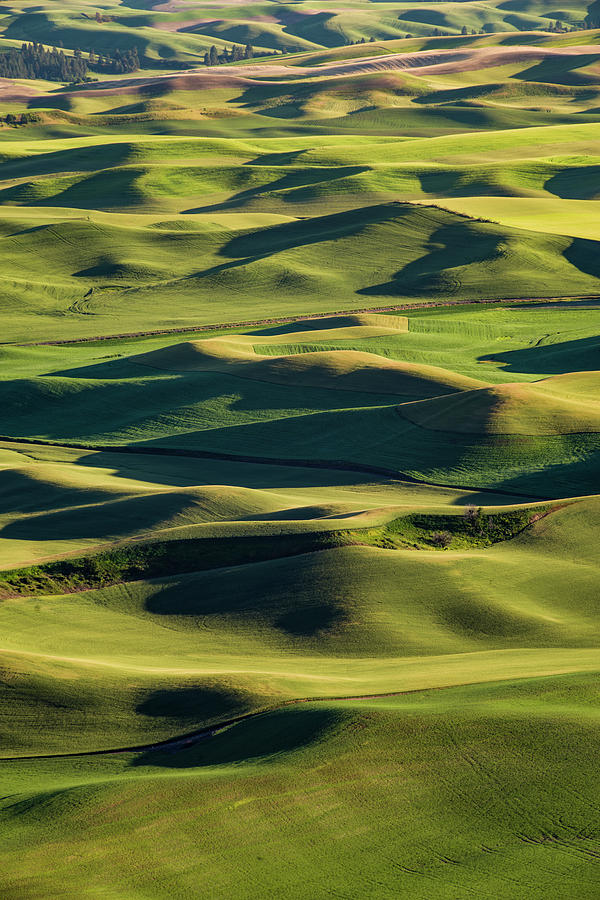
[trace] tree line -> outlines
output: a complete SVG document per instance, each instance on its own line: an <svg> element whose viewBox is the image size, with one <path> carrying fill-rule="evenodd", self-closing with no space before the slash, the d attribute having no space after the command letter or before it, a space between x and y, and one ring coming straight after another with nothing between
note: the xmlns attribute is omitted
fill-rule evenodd
<svg viewBox="0 0 600 900"><path fill-rule="evenodd" d="M42 44L35 43L23 44L20 49L11 49L0 55L0 76L8 78L43 79L53 81L78 83L87 80L89 70L118 74L136 71L140 67L137 49L123 51L115 50L113 56L97 54L90 50L89 59L85 59L79 49L75 50L73 56L66 55L63 50L55 48L46 49Z"/></svg>
<svg viewBox="0 0 600 900"><path fill-rule="evenodd" d="M208 51L204 54L204 64L207 66L213 66L226 63L239 61L253 58L254 54L254 47L250 44L246 44L245 47L234 45L229 52L225 47L220 54L215 45L211 46Z"/></svg>
<svg viewBox="0 0 600 900"><path fill-rule="evenodd" d="M278 56L278 50L268 51L256 52L252 44L249 43L244 46L236 45L232 46L230 50L224 48L220 53L215 45L211 46L208 51L204 54L204 64L207 66L213 66L250 59L255 57ZM279 51L283 54L285 50ZM294 52L293 49L287 52Z"/></svg>
<svg viewBox="0 0 600 900"><path fill-rule="evenodd" d="M133 72L139 70L140 64L137 48L123 51L115 50L113 56L105 54L96 54L93 49L89 51L88 67L93 71L107 72L113 74L120 74Z"/></svg>
<svg viewBox="0 0 600 900"><path fill-rule="evenodd" d="M87 62L80 56L67 56L63 51L56 48L49 50L45 49L42 44L32 43L22 45L20 49L11 49L4 53L0 54L0 76L10 78L21 78L44 79L54 81L77 82L84 80L87 72Z"/></svg>

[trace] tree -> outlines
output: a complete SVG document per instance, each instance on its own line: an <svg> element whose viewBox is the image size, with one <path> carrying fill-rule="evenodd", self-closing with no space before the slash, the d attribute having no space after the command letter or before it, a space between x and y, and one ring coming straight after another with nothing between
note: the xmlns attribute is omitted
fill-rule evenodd
<svg viewBox="0 0 600 900"><path fill-rule="evenodd" d="M483 509L480 507L475 507L474 505L465 506L464 516L470 528L474 531L476 531L481 534L483 533L484 519Z"/></svg>
<svg viewBox="0 0 600 900"><path fill-rule="evenodd" d="M209 51L209 65L213 66L218 64L219 62L218 52L217 51L216 46L212 45Z"/></svg>
<svg viewBox="0 0 600 900"><path fill-rule="evenodd" d="M440 532L434 532L431 536L432 543L437 547L445 549L451 544L452 540L452 536L450 532L446 531L442 531Z"/></svg>
<svg viewBox="0 0 600 900"><path fill-rule="evenodd" d="M245 59L252 59L254 54L254 52L252 44L248 43L247 43L245 47L244 56Z"/></svg>
<svg viewBox="0 0 600 900"><path fill-rule="evenodd" d="M72 57L67 57L64 52L55 48L51 50L45 49L43 45L34 42L30 44L23 44L19 50L12 48L4 53L0 54L0 76L12 78L44 78L48 80L79 82L85 80L89 64L82 57L81 50Z"/></svg>
<svg viewBox="0 0 600 900"><path fill-rule="evenodd" d="M461 34L465 37L468 33L466 25L464 25L461 30Z"/></svg>

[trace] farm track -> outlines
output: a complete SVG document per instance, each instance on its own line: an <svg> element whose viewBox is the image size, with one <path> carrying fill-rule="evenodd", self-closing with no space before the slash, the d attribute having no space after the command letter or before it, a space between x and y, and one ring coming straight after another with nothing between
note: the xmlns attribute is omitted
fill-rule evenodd
<svg viewBox="0 0 600 900"><path fill-rule="evenodd" d="M404 311L433 308L485 304L485 305L527 304L542 304L554 302L579 300L600 301L600 294L583 297L578 295L571 295L536 298L528 297L493 299L430 301L408 303L377 307L359 308L331 311L302 316L271 317L262 319L237 322L211 324L105 335L72 339L25 342L0 342L0 345L24 347L35 346L57 346L131 339L164 335L208 332L269 325L275 325L329 318L336 316Z"/></svg>

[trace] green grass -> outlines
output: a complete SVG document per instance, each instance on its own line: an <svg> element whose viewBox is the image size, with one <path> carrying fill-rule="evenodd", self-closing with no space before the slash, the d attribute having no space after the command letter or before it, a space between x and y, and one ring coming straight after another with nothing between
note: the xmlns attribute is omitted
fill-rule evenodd
<svg viewBox="0 0 600 900"><path fill-rule="evenodd" d="M4 266L0 294L0 304L10 318L6 339L50 338L57 315L72 337L229 321L252 321L261 312L269 316L314 313L433 299L442 294L455 300L525 296L556 296L566 293L596 295L598 284L595 241L523 230L466 219L440 209L388 202L352 211L245 229L242 216L234 232L218 224L208 229L185 229L71 217L55 221L50 214L23 210L18 220L12 217L0 221ZM32 258L41 269L36 279L22 277ZM337 267L329 270L326 263L335 246ZM271 297L268 307L259 305L261 296ZM41 273L42 268L52 274L50 283ZM369 258L369 267L363 266L362 254ZM215 295L224 298L215 308Z"/></svg>
<svg viewBox="0 0 600 900"><path fill-rule="evenodd" d="M597 837L590 811L597 802L593 773L598 729L593 706L597 679L583 676L471 687L375 701L315 704L289 709L247 722L179 754L155 753L47 762L4 763L2 779L12 796L3 813L6 846L12 851L4 875L8 892L28 892L31 877L46 895L58 889L95 896L118 874L121 894L186 897L205 878L218 896L248 897L247 879L269 892L299 896L308 888L318 896L324 882L357 898L376 887L381 896L454 898L457 890L492 895L500 882L505 896L542 898L557 889L592 898ZM49 849L59 850L56 868L43 865ZM75 839L79 850L72 861L65 858Z"/></svg>
<svg viewBox="0 0 600 900"><path fill-rule="evenodd" d="M30 80L4 86L0 114L35 114L25 125L0 124L0 741L1 898L268 898L341 898L597 898L598 539L600 498L598 139L600 132L599 31L547 32L549 22L580 23L589 10L575 3L554 12L536 1L412 5L353 1L342 9L298 4L171 5L163 10L138 1L101 8L70 0L60 7L5 8L0 19L0 51L30 39L99 51L137 46L143 70L77 86ZM205 70L204 50L251 40L257 49L294 51Z"/></svg>

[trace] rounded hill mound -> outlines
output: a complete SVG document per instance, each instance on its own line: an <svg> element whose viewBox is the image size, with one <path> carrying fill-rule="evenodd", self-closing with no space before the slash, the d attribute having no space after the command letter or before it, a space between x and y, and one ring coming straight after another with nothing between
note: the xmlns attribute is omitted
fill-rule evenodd
<svg viewBox="0 0 600 900"><path fill-rule="evenodd" d="M438 397L414 403L403 404L399 410L403 417L429 430L454 432L464 434L501 434L552 435L600 432L600 371L554 376L535 383L511 383L469 391L447 397Z"/></svg>
<svg viewBox="0 0 600 900"><path fill-rule="evenodd" d="M439 367L394 360L365 351L348 349L333 349L315 350L310 344L304 352L281 355L258 355L246 336L237 336L184 342L131 358L136 362L156 369L179 372L218 371L254 380L344 390L384 393L420 398L431 397L456 391L468 391L482 387L486 383Z"/></svg>

